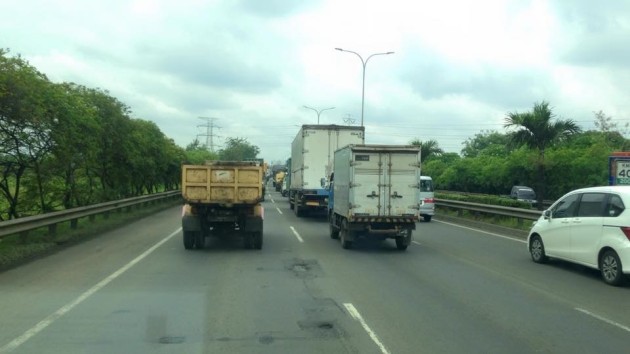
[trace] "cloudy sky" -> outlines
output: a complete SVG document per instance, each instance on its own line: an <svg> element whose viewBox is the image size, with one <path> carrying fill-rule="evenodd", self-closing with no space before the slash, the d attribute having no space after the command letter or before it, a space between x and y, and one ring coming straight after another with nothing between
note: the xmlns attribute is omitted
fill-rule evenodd
<svg viewBox="0 0 630 354"><path fill-rule="evenodd" d="M593 111L602 110L623 125L630 120L630 1L552 0L443 0L439 1L299 0L1 0L0 5L0 46L24 57L55 82L69 81L104 89L132 108L134 117L155 121L166 135L183 147L205 132L203 117L215 117L215 148L219 148L225 137L243 137L261 148L261 155L268 160L283 160L290 156L290 145L301 124L317 124L317 113L302 106L318 108L336 107L321 114L320 124L344 124L344 119L361 123L362 63L355 54L336 51L336 47L354 51L366 58L371 54L392 51L396 53L372 57L367 63L364 122L367 143L405 144L414 139L435 139L445 151L460 152L464 140L483 130L503 131L502 122L507 112L529 110L536 101L548 100L558 117L575 119L585 130L593 127Z"/></svg>

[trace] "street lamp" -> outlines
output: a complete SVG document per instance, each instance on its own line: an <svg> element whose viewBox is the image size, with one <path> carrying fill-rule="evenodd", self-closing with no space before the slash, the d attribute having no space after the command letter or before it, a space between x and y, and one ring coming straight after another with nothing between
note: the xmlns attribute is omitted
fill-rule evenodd
<svg viewBox="0 0 630 354"><path fill-rule="evenodd" d="M393 50L389 52L376 53L369 55L365 61L362 56L356 52L348 50L345 50L341 48L336 48L334 49L340 51L345 52L352 53L358 56L362 62L363 70L362 96L362 100L361 121L361 126L365 125L364 124L364 105L365 83L365 72L367 63L371 57L378 55L385 55L394 54Z"/></svg>
<svg viewBox="0 0 630 354"><path fill-rule="evenodd" d="M323 111L335 109L335 107L323 108L325 109L318 110L314 108L304 105L303 107L311 110L315 111L317 115L317 123L319 126L320 119L320 115Z"/></svg>

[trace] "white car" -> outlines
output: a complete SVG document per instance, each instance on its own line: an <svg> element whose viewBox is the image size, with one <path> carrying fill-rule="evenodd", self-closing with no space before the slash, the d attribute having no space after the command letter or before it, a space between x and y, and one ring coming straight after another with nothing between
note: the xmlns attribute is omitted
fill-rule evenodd
<svg viewBox="0 0 630 354"><path fill-rule="evenodd" d="M421 176L420 185L420 216L422 216L425 222L430 222L432 217L435 213L435 203L433 183L432 178L428 176Z"/></svg>
<svg viewBox="0 0 630 354"><path fill-rule="evenodd" d="M566 194L546 210L530 231L527 244L532 260L537 263L544 263L550 258L560 259L600 270L604 281L611 285L621 285L630 273L630 210L626 211L625 205L630 205L630 186L608 186L579 189Z"/></svg>

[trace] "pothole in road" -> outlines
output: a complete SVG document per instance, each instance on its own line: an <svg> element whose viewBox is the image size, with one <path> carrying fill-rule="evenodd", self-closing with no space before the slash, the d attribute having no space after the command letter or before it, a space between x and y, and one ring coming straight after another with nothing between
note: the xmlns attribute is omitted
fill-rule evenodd
<svg viewBox="0 0 630 354"><path fill-rule="evenodd" d="M298 277L303 278L313 278L321 275L322 273L321 267L319 265L317 260L307 260L294 258L290 260L285 261L285 268L291 272Z"/></svg>

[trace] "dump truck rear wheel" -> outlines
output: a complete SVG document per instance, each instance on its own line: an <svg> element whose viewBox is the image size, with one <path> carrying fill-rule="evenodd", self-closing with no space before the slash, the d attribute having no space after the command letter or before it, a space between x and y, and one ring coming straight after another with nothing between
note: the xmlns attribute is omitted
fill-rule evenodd
<svg viewBox="0 0 630 354"><path fill-rule="evenodd" d="M183 231L183 241L185 249L187 249L188 250L193 248L195 241L194 236L194 232L190 231Z"/></svg>
<svg viewBox="0 0 630 354"><path fill-rule="evenodd" d="M331 239L339 239L339 229L334 226L334 215L331 213L330 212L329 219L329 227L330 235Z"/></svg>
<svg viewBox="0 0 630 354"><path fill-rule="evenodd" d="M199 249L203 249L205 245L205 240L204 236L202 232L195 232L195 238L194 236L195 244L195 248Z"/></svg>
<svg viewBox="0 0 630 354"><path fill-rule="evenodd" d="M258 250L262 249L263 241L263 235L262 231L255 231L257 232L253 232L251 236L252 237L253 247L253 248Z"/></svg>
<svg viewBox="0 0 630 354"><path fill-rule="evenodd" d="M403 236L396 237L395 241L396 243L397 249L402 251L406 250L411 242L411 238L412 232L411 230L407 230L405 235Z"/></svg>

